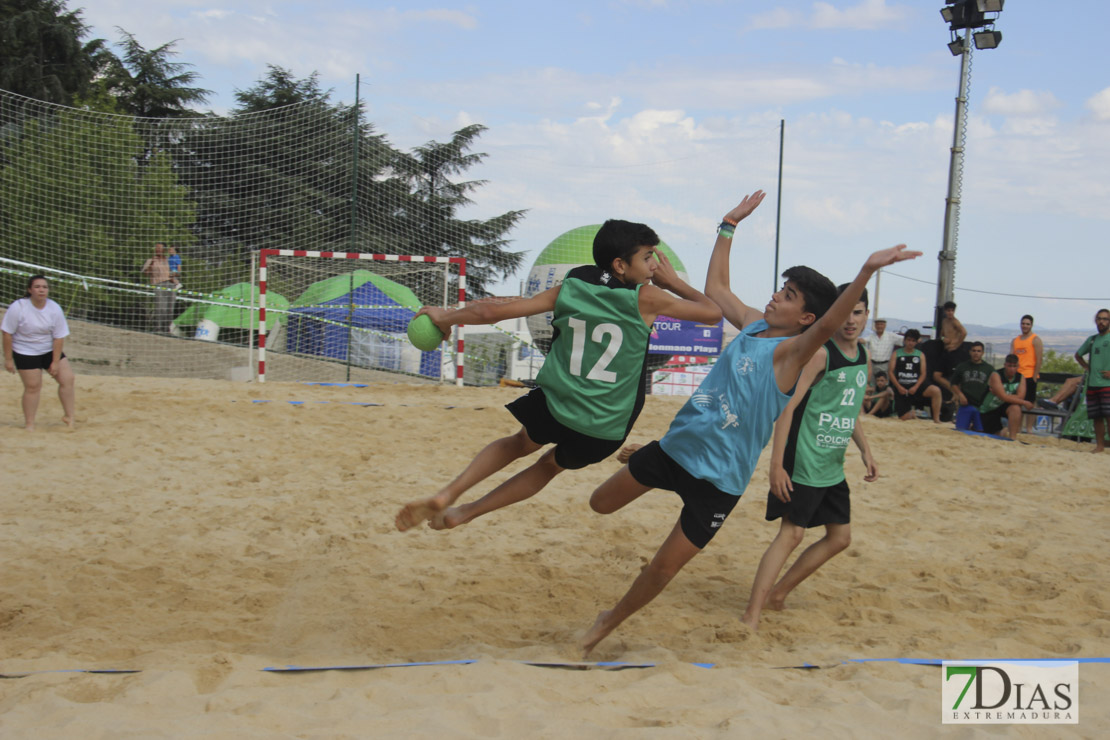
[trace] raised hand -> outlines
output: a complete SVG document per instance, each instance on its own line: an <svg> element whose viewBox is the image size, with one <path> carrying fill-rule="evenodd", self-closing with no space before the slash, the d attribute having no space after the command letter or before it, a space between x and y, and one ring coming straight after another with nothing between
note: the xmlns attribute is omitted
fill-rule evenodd
<svg viewBox="0 0 1110 740"><path fill-rule="evenodd" d="M865 264L865 268L874 271L898 262L914 259L922 255L921 251L908 250L905 244L901 244L894 247L878 251L874 253L870 256Z"/></svg>
<svg viewBox="0 0 1110 740"><path fill-rule="evenodd" d="M673 289L681 280L678 276L676 271L670 261L662 251L656 250L654 255L658 265L652 276L652 283L661 288L668 289Z"/></svg>
<svg viewBox="0 0 1110 740"><path fill-rule="evenodd" d="M766 194L762 190L758 190L753 193L744 197L740 204L731 210L725 215L725 219L738 223L752 213L764 199Z"/></svg>

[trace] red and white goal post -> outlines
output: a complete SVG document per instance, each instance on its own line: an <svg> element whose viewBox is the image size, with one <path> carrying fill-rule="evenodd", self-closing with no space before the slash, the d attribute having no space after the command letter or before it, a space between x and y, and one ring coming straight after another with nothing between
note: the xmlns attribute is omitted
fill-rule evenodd
<svg viewBox="0 0 1110 740"><path fill-rule="evenodd" d="M258 382L265 382L267 357L267 292L271 286L270 273L278 264L288 268L294 261L285 258L306 258L305 267L285 271L280 283L298 294L315 281L366 269L410 289L423 281L423 293L428 295L429 281L442 280L442 308L463 308L466 304L466 258L307 250L263 249L258 252L258 289L259 303L258 326ZM457 325L455 329L454 348L455 382L460 387L464 381L464 325ZM449 288L452 281L452 267L456 270L457 303L450 306ZM410 349L402 327L399 334L395 332L388 338L395 342L402 342ZM409 316L414 308L395 306ZM384 306L352 306L359 309L378 309ZM447 366L449 354L445 353L441 368ZM443 277L429 277L434 271ZM349 344L345 351L352 350ZM445 374L441 369L440 378Z"/></svg>

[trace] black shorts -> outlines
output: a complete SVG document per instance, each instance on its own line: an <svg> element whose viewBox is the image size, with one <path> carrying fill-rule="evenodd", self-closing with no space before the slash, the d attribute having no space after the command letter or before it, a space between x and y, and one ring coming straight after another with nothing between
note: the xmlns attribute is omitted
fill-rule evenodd
<svg viewBox="0 0 1110 740"><path fill-rule="evenodd" d="M53 360L53 352L49 352L41 355L24 355L13 351L13 361L17 370L32 370L36 369L47 370L51 367ZM62 353L59 359L65 359L66 355Z"/></svg>
<svg viewBox="0 0 1110 740"><path fill-rule="evenodd" d="M628 462L629 471L635 480L643 485L676 492L683 501L683 506L680 516L680 524L684 534L690 542L700 549L704 549L725 521L740 497L723 492L705 480L695 478L663 451L658 441L654 441L633 453Z"/></svg>
<svg viewBox="0 0 1110 740"><path fill-rule="evenodd" d="M1001 431L1003 427L1008 425L1008 419L1006 411L1011 404L1005 404L987 412L981 412L980 416L984 433L997 435Z"/></svg>
<svg viewBox="0 0 1110 740"><path fill-rule="evenodd" d="M564 469L580 469L603 460L619 450L625 440L605 440L589 436L568 428L556 419L549 410L543 390L536 388L505 406L523 426L529 438L537 444L543 445L555 443L555 462Z"/></svg>
<svg viewBox="0 0 1110 740"><path fill-rule="evenodd" d="M782 502L774 494L769 492L765 519L769 521L785 517L798 526L808 528L833 524L850 524L850 492L846 479L830 487L814 487L794 482L790 502Z"/></svg>
<svg viewBox="0 0 1110 740"><path fill-rule="evenodd" d="M923 385L913 394L905 396L895 391L893 405L895 413L899 418L913 409L928 406L930 402L923 396L923 389L929 386Z"/></svg>
<svg viewBox="0 0 1110 740"><path fill-rule="evenodd" d="M1037 399L1036 395L1038 382L1030 378L1025 378L1025 387L1026 391L1024 399L1033 402L1035 405Z"/></svg>

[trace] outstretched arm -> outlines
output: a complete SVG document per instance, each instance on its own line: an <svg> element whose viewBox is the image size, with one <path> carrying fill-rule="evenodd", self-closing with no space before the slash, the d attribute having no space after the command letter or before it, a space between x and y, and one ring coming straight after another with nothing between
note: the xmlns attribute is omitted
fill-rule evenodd
<svg viewBox="0 0 1110 740"><path fill-rule="evenodd" d="M774 363L778 387L784 392L788 392L802 367L848 318L858 302L867 283L875 272L884 267L920 256L922 252L909 250L903 244L875 252L867 260L856 277L843 292L825 314L801 334L783 342L775 350Z"/></svg>
<svg viewBox="0 0 1110 740"><path fill-rule="evenodd" d="M762 312L743 303L731 290L729 268L732 243L732 236L726 232L718 234L711 257L706 278L705 294L721 308L724 317L737 328L741 328L751 322L762 318ZM724 220L737 224L749 215L763 201L765 194L760 189L742 199L740 204L726 214Z"/></svg>
<svg viewBox="0 0 1110 740"><path fill-rule="evenodd" d="M719 307L704 294L686 283L679 277L669 259L658 250L655 255L659 265L652 277L653 285L645 285L639 291L639 305L641 314L648 325L653 324L658 314L674 318L696 321L707 324L715 324L721 320L722 313Z"/></svg>
<svg viewBox="0 0 1110 740"><path fill-rule="evenodd" d="M790 430L795 411L818 376L823 373L826 363L827 351L822 348L814 356L802 371L794 394L775 423L773 434L772 451L769 473L771 491L780 501L787 502L791 500L790 495L793 491L792 482L784 466L784 458Z"/></svg>
<svg viewBox="0 0 1110 740"><path fill-rule="evenodd" d="M448 310L431 306L422 307L416 315L428 315L444 335L449 334L452 326L462 324L493 324L503 320L528 316L553 310L561 286L555 286L532 297L498 304L490 303L472 303L460 309Z"/></svg>

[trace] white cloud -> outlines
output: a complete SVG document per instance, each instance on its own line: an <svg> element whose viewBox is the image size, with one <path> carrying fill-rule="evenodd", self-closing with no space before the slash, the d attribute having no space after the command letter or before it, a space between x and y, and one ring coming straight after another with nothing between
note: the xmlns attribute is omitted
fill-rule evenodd
<svg viewBox="0 0 1110 740"><path fill-rule="evenodd" d="M910 11L908 7L888 6L885 0L864 0L857 5L840 10L828 2L815 2L813 15L810 22L813 28L834 28L856 30L873 30L900 25L910 18Z"/></svg>
<svg viewBox="0 0 1110 740"><path fill-rule="evenodd" d="M1014 93L1007 93L996 87L991 87L982 105L983 112L1014 117L1027 117L1042 118L1047 112L1060 107L1060 102L1051 91L1037 91L1024 89Z"/></svg>
<svg viewBox="0 0 1110 740"><path fill-rule="evenodd" d="M776 8L753 16L749 22L748 28L752 30L773 29L782 29L799 25L804 22L804 16L800 13L782 8Z"/></svg>
<svg viewBox="0 0 1110 740"><path fill-rule="evenodd" d="M1110 86L1097 93L1086 101L1086 107L1093 112L1096 119L1100 121L1110 121Z"/></svg>

